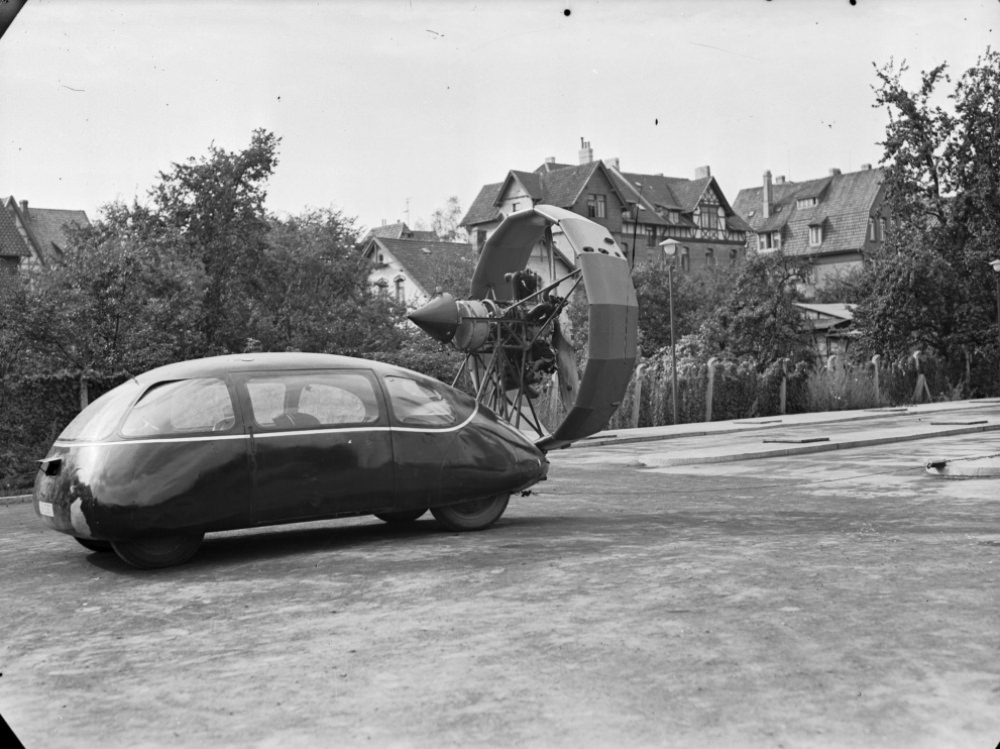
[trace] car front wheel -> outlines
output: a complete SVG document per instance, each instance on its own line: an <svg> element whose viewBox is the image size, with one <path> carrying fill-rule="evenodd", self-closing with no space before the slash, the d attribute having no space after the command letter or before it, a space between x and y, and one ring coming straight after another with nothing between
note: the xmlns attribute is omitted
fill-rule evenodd
<svg viewBox="0 0 1000 749"><path fill-rule="evenodd" d="M440 523L450 530L455 531L475 531L487 528L496 522L502 515L507 507L510 495L505 493L483 499L470 501L462 504L431 508L431 512Z"/></svg>
<svg viewBox="0 0 1000 749"><path fill-rule="evenodd" d="M179 534L138 538L125 541L112 541L111 545L116 554L125 562L140 569L152 569L179 565L191 559L200 547L204 534L200 533Z"/></svg>

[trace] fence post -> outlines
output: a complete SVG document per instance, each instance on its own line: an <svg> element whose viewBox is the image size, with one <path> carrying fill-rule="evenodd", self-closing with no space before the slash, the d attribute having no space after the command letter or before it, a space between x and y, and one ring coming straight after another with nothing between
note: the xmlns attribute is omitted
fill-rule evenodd
<svg viewBox="0 0 1000 749"><path fill-rule="evenodd" d="M639 421L642 393L642 380L646 364L638 364L633 377L634 378L633 395L633 408L631 416L631 428L637 428Z"/></svg>
<svg viewBox="0 0 1000 749"><path fill-rule="evenodd" d="M706 404L705 421L709 423L712 419L712 413L714 382L714 376L715 366L717 362L717 358L713 357L707 362L708 372L708 377L706 395Z"/></svg>
<svg viewBox="0 0 1000 749"><path fill-rule="evenodd" d="M880 386L880 374L879 367L881 359L880 355L877 354L872 357L871 362L873 369L873 378L875 402L876 406L881 405Z"/></svg>
<svg viewBox="0 0 1000 749"><path fill-rule="evenodd" d="M918 376L913 396L914 402L920 402L924 394L926 394L928 402L932 400L926 380L925 376L920 370L920 350L913 352L912 356L915 362Z"/></svg>

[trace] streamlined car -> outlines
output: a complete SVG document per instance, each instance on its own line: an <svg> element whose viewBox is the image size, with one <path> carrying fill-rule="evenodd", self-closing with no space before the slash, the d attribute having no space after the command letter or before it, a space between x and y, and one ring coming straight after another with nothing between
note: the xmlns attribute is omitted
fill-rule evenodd
<svg viewBox="0 0 1000 749"><path fill-rule="evenodd" d="M206 532L373 513L391 524L415 520L428 510L447 528L460 531L485 529L503 514L510 496L545 478L548 465L542 450L468 394L413 371L367 360L325 354L262 353L216 357L170 364L131 379L94 401L67 426L42 462L35 482L35 510L49 527L71 535L90 550L113 550L125 561L142 569L178 564L193 556Z"/></svg>

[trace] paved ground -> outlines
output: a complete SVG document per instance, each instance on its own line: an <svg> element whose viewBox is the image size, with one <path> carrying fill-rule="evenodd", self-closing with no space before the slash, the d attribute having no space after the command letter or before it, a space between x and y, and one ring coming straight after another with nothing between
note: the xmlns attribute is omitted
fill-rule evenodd
<svg viewBox="0 0 1000 749"><path fill-rule="evenodd" d="M0 711L27 747L380 746L447 747L506 746L993 747L1000 738L1000 605L1000 516L994 479L951 481L926 475L925 460L1000 452L1000 404L979 403L949 411L840 415L839 421L712 425L705 435L647 434L643 442L626 442L627 435L552 455L551 479L532 497L515 500L498 527L480 534L442 533L430 519L403 533L366 520L323 523L209 537L195 562L180 568L142 574L39 527L28 504L0 506ZM803 449L826 451L762 457L773 450Z"/></svg>

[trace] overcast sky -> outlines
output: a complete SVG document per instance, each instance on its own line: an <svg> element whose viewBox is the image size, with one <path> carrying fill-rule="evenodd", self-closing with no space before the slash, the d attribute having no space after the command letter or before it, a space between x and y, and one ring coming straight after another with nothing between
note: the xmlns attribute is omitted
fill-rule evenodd
<svg viewBox="0 0 1000 749"><path fill-rule="evenodd" d="M39 207L84 209L93 220L104 203L143 199L160 171L191 156L205 156L210 143L231 151L247 147L253 128L264 127L282 138L277 169L270 182L268 208L278 213L298 213L308 207L337 207L366 227L404 219L414 226L455 194L466 209L484 183L501 181L509 169L533 170L549 156L575 165L581 136L590 141L596 158L620 157L622 170L691 178L698 166L708 165L731 201L741 188L757 186L765 169L794 181L824 176L832 166L849 172L880 160L886 114L873 108L874 63L908 60L913 83L920 71L945 61L956 79L991 45L997 48L1000 2L993 0L810 0L576 0L490 1L392 0L291 2L272 0L29 0L0 41L0 195L14 195Z"/></svg>

